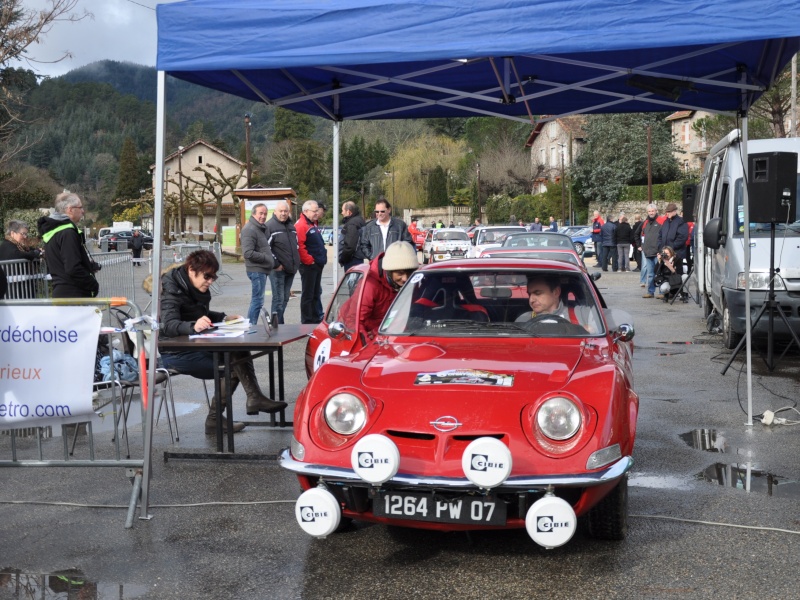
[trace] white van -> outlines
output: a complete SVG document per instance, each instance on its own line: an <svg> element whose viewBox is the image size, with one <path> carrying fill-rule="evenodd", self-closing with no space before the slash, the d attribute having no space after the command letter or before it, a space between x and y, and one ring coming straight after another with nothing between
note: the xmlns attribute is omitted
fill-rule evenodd
<svg viewBox="0 0 800 600"><path fill-rule="evenodd" d="M701 182L697 187L695 240L696 244L695 271L706 317L714 311L721 316L724 346L729 349L734 349L745 333L745 262L744 247L743 162L740 131L736 129L714 146L709 153ZM776 299L794 331L800 330L800 218L795 204L795 214L789 216L787 223L777 223L775 239L775 268L780 270L775 278ZM771 223L750 223L750 285L751 319L758 313L766 299L769 287L771 232ZM746 148L749 155L771 152L800 152L800 138L749 140ZM767 334L768 318L766 313L752 329L753 337ZM781 319L776 318L773 323L776 336L784 337L790 335ZM749 202L751 207L768 199L751 196ZM793 182L797 188L800 179L795 175Z"/></svg>

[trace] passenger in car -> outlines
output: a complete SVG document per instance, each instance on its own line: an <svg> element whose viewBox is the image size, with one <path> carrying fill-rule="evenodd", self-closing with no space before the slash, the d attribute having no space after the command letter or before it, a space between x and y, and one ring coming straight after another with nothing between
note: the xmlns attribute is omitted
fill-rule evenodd
<svg viewBox="0 0 800 600"><path fill-rule="evenodd" d="M562 297L562 290L558 276L544 273L537 273L528 276L527 281L528 302L532 310L523 312L515 321L520 323L530 321L544 315L555 315L574 324L580 325L590 333L599 333L601 329L596 310L584 304L565 304Z"/></svg>

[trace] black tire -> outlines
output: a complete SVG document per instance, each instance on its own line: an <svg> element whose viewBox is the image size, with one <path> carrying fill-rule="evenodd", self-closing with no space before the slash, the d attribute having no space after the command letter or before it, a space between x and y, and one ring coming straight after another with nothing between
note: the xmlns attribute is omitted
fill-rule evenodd
<svg viewBox="0 0 800 600"><path fill-rule="evenodd" d="M732 350L737 346L742 337L742 335L733 331L732 327L730 311L728 307L727 301L723 298L722 330L723 340L723 344L726 349Z"/></svg>
<svg viewBox="0 0 800 600"><path fill-rule="evenodd" d="M574 242L574 248L577 254L581 255L583 254L585 249L583 243L579 242Z"/></svg>
<svg viewBox="0 0 800 600"><path fill-rule="evenodd" d="M627 534L628 500L628 479L627 474L620 479L616 487L595 506L587 515L589 534L597 540L619 541L624 540Z"/></svg>

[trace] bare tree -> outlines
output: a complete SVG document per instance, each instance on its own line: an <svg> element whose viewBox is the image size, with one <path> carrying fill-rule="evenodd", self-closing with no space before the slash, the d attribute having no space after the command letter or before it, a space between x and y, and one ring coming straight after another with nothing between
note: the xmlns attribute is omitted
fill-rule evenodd
<svg viewBox="0 0 800 600"><path fill-rule="evenodd" d="M241 184L246 165L242 164L235 175L226 176L220 167L207 162L202 166L195 167L192 171L200 174L196 178L186 174L183 175L184 180L188 180L187 185L193 185L198 188L192 190L193 196L201 199L197 202L205 205L204 199L209 198L208 202L214 202L216 206L215 220L216 230L221 235L221 210L224 198L230 194L233 204L237 229L241 230L241 217L239 209L239 200L233 192ZM202 215L202 205L198 209L198 215ZM239 240L237 236L237 252L239 249Z"/></svg>

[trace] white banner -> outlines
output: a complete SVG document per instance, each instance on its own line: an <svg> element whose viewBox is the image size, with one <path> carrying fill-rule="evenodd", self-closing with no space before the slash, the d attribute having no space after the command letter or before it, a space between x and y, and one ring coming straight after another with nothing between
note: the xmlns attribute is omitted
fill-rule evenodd
<svg viewBox="0 0 800 600"><path fill-rule="evenodd" d="M0 306L0 429L42 425L47 421L67 419L74 422L77 416L92 414L92 388L96 351L101 321L100 309L92 306Z"/></svg>

